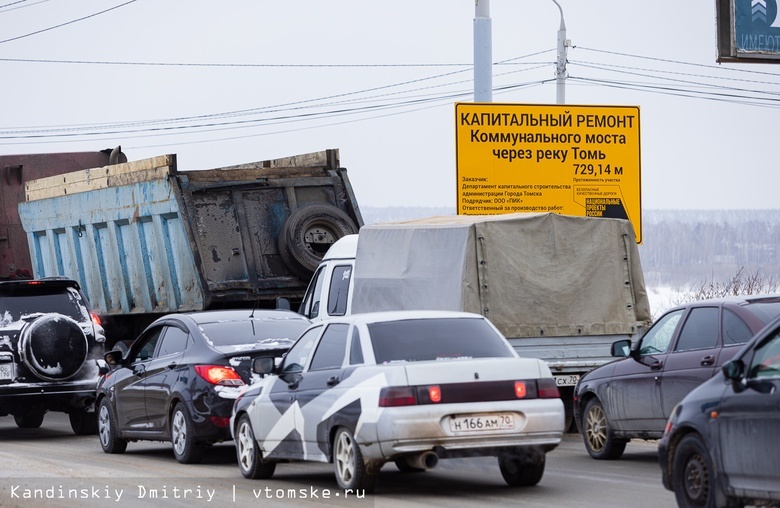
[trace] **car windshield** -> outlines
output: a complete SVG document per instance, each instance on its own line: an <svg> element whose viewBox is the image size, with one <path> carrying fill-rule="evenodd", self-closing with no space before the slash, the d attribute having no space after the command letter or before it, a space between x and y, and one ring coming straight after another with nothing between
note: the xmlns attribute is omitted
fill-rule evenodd
<svg viewBox="0 0 780 508"><path fill-rule="evenodd" d="M229 346L249 344L260 346L277 347L281 346L290 347L298 338L307 327L309 323L305 320L280 320L276 321L247 319L240 321L225 321L206 323L201 324L200 327L205 337L210 341L213 346Z"/></svg>
<svg viewBox="0 0 780 508"><path fill-rule="evenodd" d="M39 285L34 292L28 292L16 291L13 296L0 296L0 308L2 312L0 319L6 325L20 320L22 316L37 313L58 313L72 318L81 322L90 320L85 312L81 298L76 291L58 289L56 292L43 292Z"/></svg>
<svg viewBox="0 0 780 508"><path fill-rule="evenodd" d="M467 359L472 358L509 357L514 356L505 340L484 320L468 318L443 318L439 319L415 319L375 323L368 325L376 362L378 364L397 362Z"/></svg>

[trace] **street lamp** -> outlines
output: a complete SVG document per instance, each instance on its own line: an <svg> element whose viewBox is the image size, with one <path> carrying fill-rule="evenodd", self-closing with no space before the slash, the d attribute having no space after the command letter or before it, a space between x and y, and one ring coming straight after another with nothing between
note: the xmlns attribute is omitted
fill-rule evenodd
<svg viewBox="0 0 780 508"><path fill-rule="evenodd" d="M556 5L560 12L560 26L557 35L557 52L556 75L556 104L565 104L565 84L566 72L567 48L570 43L566 38L566 29L562 7L557 0L552 0Z"/></svg>
<svg viewBox="0 0 780 508"><path fill-rule="evenodd" d="M492 102L492 33L490 13L490 5L489 0L475 0L474 37L474 102Z"/></svg>

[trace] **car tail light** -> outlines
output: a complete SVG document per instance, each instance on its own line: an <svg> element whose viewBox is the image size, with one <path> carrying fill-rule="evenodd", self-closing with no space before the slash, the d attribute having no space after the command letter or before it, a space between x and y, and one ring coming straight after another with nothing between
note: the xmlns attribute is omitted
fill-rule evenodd
<svg viewBox="0 0 780 508"><path fill-rule="evenodd" d="M243 381L235 370L231 366L213 365L198 365L194 367L197 374L211 384L226 386L239 386L244 384Z"/></svg>
<svg viewBox="0 0 780 508"><path fill-rule="evenodd" d="M429 398L432 403L437 403L441 402L442 398L442 394L441 389L438 385L428 387L428 394Z"/></svg>
<svg viewBox="0 0 780 508"><path fill-rule="evenodd" d="M226 417L210 416L210 419L213 424L218 427L223 428L227 427L228 426L230 422L230 418Z"/></svg>
<svg viewBox="0 0 780 508"><path fill-rule="evenodd" d="M527 390L526 383L522 381L516 381L514 386L515 388L515 394L517 398L525 398L527 394Z"/></svg>
<svg viewBox="0 0 780 508"><path fill-rule="evenodd" d="M100 318L97 314L93 313L91 313L91 319L93 323L94 324L100 326L102 325Z"/></svg>
<svg viewBox="0 0 780 508"><path fill-rule="evenodd" d="M537 380L538 398L560 398L560 393L555 381L553 378L545 378Z"/></svg>
<svg viewBox="0 0 780 508"><path fill-rule="evenodd" d="M414 387L385 387L380 391L379 402L379 407L391 407L415 405L417 404L417 394Z"/></svg>

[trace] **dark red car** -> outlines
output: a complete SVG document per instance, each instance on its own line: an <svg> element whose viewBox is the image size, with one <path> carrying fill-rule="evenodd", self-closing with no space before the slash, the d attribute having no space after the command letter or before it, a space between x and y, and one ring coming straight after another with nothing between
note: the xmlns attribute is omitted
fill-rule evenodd
<svg viewBox="0 0 780 508"><path fill-rule="evenodd" d="M584 375L575 387L574 402L574 416L588 452L594 459L617 459L622 455L628 441L633 438L658 439L662 437L667 420L673 409L688 393L715 374L721 366L734 357L741 347L769 322L780 314L780 295L752 295L692 302L669 310L657 320L637 344L633 345L627 339L613 343L612 355L621 359L596 368Z"/></svg>

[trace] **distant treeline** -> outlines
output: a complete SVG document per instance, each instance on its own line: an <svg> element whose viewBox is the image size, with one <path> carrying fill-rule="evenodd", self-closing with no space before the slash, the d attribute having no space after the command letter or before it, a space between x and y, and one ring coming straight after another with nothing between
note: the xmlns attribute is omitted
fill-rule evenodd
<svg viewBox="0 0 780 508"><path fill-rule="evenodd" d="M639 249L647 287L669 287L682 290L699 287L704 284L724 282L741 272L780 280L780 209L774 210L648 210L643 212L642 231L643 242ZM401 221L436 215L454 215L454 208L438 207L363 207L362 211L365 224Z"/></svg>

